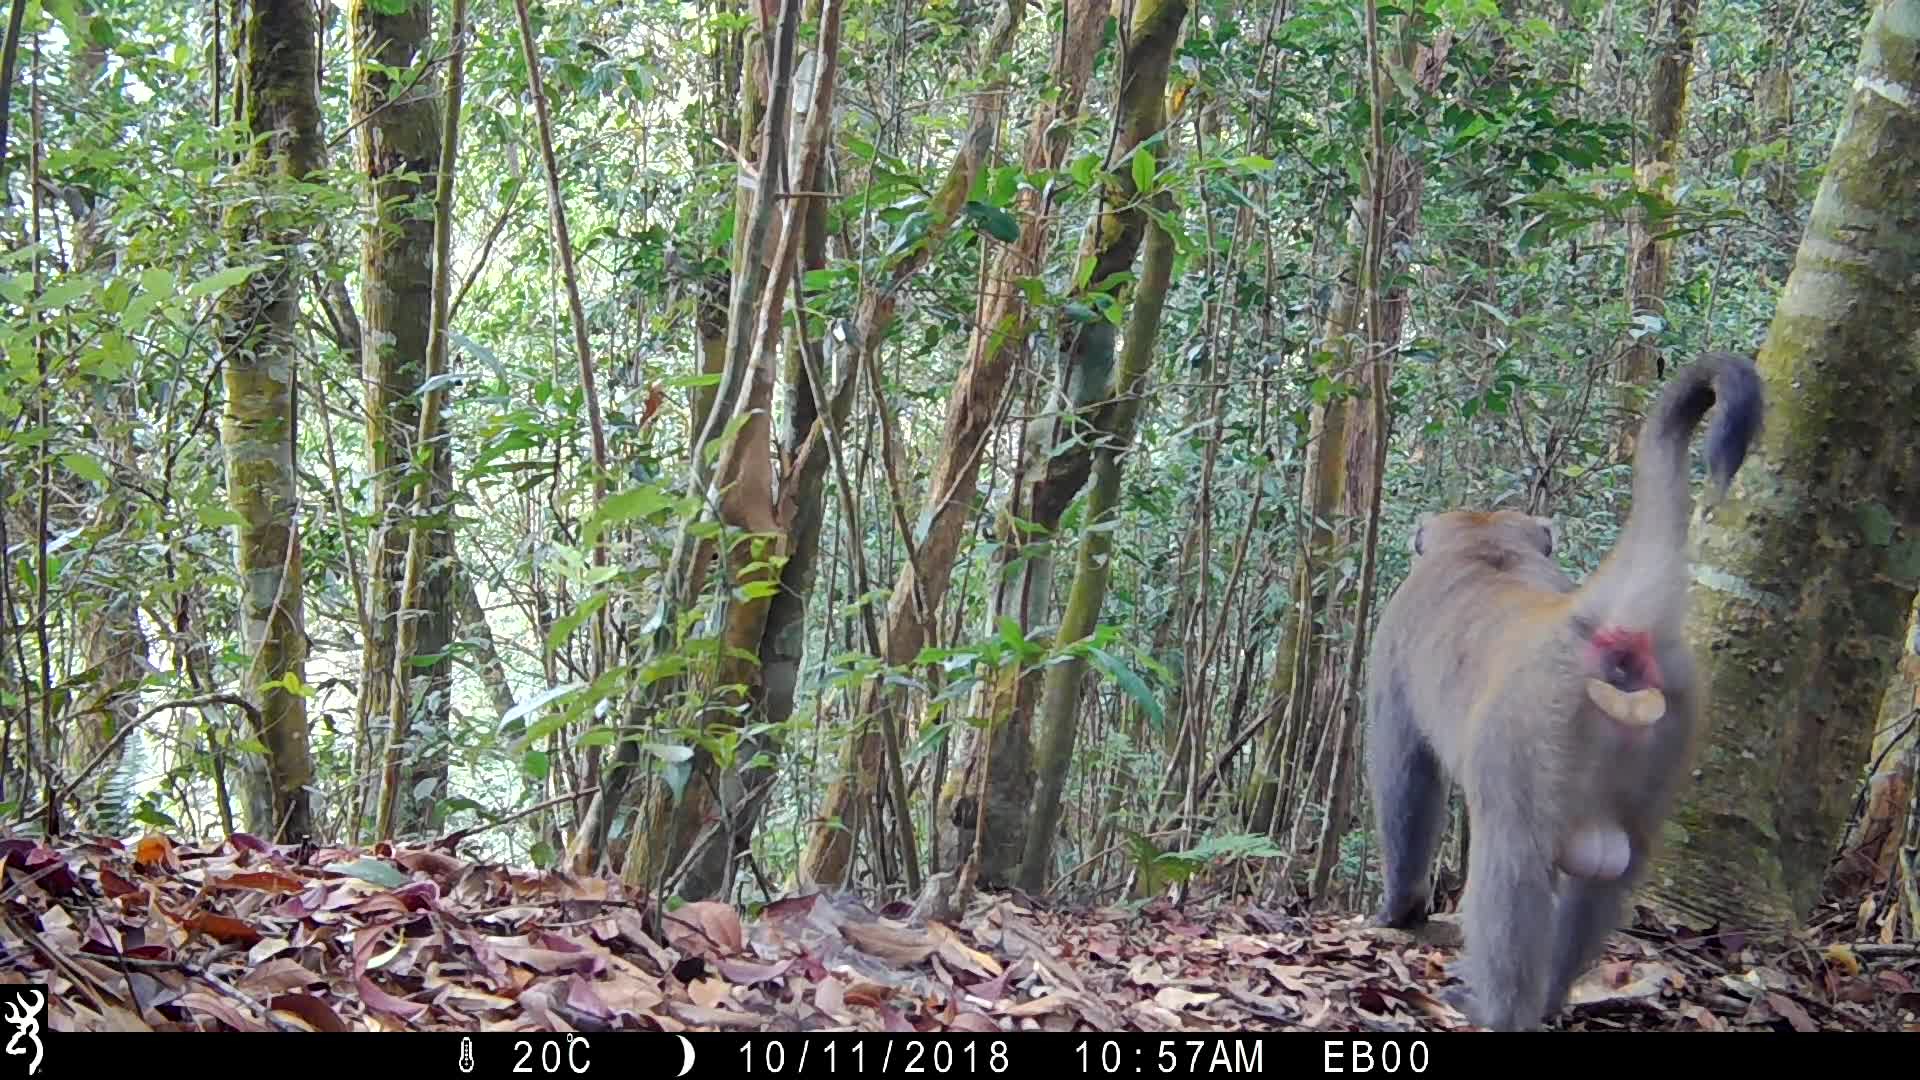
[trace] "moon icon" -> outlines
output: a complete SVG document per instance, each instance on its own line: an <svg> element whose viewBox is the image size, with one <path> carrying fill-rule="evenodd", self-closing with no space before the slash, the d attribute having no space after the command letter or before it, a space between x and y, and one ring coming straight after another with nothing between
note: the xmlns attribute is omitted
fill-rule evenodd
<svg viewBox="0 0 1920 1080"><path fill-rule="evenodd" d="M675 1035L679 1040L683 1049L683 1065L677 1076L685 1077L691 1069L695 1060L695 1052L693 1044L683 1034Z"/></svg>

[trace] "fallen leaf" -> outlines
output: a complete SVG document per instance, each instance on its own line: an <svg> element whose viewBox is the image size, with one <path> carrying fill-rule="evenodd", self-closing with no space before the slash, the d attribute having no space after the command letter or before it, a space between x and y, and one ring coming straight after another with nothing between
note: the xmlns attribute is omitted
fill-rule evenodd
<svg viewBox="0 0 1920 1080"><path fill-rule="evenodd" d="M607 980L597 985L598 994L616 1016L638 1018L650 1016L665 1000L657 984L649 984L636 977L615 974Z"/></svg>
<svg viewBox="0 0 1920 1080"><path fill-rule="evenodd" d="M1856 975L1860 973L1862 965L1858 957L1849 944L1837 943L1827 947L1823 955L1826 960L1847 975Z"/></svg>
<svg viewBox="0 0 1920 1080"><path fill-rule="evenodd" d="M948 1030L993 1034L1006 1030L985 1015L973 1010L962 1010L948 1025Z"/></svg>
<svg viewBox="0 0 1920 1080"><path fill-rule="evenodd" d="M715 965L717 969L728 981L745 986L777 980L792 967L794 961L790 958L775 964L761 964L731 959L720 959Z"/></svg>
<svg viewBox="0 0 1920 1080"><path fill-rule="evenodd" d="M290 874L274 871L258 871L235 874L224 878L210 877L208 884L211 889L249 889L277 893L296 893L304 890L308 884L305 880Z"/></svg>
<svg viewBox="0 0 1920 1080"><path fill-rule="evenodd" d="M837 1022L845 1022L849 1015L845 998L845 984L831 976L816 983L812 1000L815 1007Z"/></svg>
<svg viewBox="0 0 1920 1080"><path fill-rule="evenodd" d="M1683 1007L1680 1011L1682 1016L1691 1021L1702 1030L1707 1031L1721 1032L1726 1030L1726 1025L1715 1015L1709 1010L1702 1006L1695 1004L1690 1004Z"/></svg>
<svg viewBox="0 0 1920 1080"><path fill-rule="evenodd" d="M738 913L729 905L715 901L699 901L686 904L661 917L669 944L684 954L713 959L741 953L744 948L744 933Z"/></svg>
<svg viewBox="0 0 1920 1080"><path fill-rule="evenodd" d="M1776 992L1770 992L1766 994L1766 1002L1797 1031L1804 1032L1818 1031L1819 1027L1799 1004L1786 996Z"/></svg>
<svg viewBox="0 0 1920 1080"><path fill-rule="evenodd" d="M214 913L199 913L188 920L189 928L224 944L234 944L251 946L261 940L263 935L253 927L237 919Z"/></svg>
<svg viewBox="0 0 1920 1080"><path fill-rule="evenodd" d="M984 977L992 977L1003 973L1003 968L993 957L972 948L960 941L955 931L941 923L935 922L928 925L928 935L937 942L939 955L949 963Z"/></svg>
<svg viewBox="0 0 1920 1080"><path fill-rule="evenodd" d="M492 949L498 956L510 962L521 964L546 974L577 972L585 974L597 974L604 962L597 955L581 952L572 952L499 942L495 942Z"/></svg>
<svg viewBox="0 0 1920 1080"><path fill-rule="evenodd" d="M425 873L437 879L451 879L464 872L471 864L455 857L439 852L427 850L413 850L395 855L395 861L410 871Z"/></svg>
<svg viewBox="0 0 1920 1080"><path fill-rule="evenodd" d="M150 868L173 867L172 855L173 846L170 840L162 834L149 833L136 843L134 851L134 860L137 865Z"/></svg>
<svg viewBox="0 0 1920 1080"><path fill-rule="evenodd" d="M326 981L321 977L292 959L276 958L253 968L237 979L234 984L240 989L259 995L279 994Z"/></svg>
<svg viewBox="0 0 1920 1080"><path fill-rule="evenodd" d="M270 1009L292 1014L317 1031L330 1032L343 1032L351 1030L330 1006L318 998L305 993L285 993L273 996L268 1003Z"/></svg>
<svg viewBox="0 0 1920 1080"><path fill-rule="evenodd" d="M1054 993L997 1010L1003 1015L1019 1018L1034 1017L1068 1009L1072 1003L1064 994Z"/></svg>
<svg viewBox="0 0 1920 1080"><path fill-rule="evenodd" d="M731 998L733 987L724 980L716 978L703 978L695 980L687 986L689 996L695 1003L708 1008L715 1008L726 1002Z"/></svg>
<svg viewBox="0 0 1920 1080"><path fill-rule="evenodd" d="M927 932L877 923L846 923L839 928L843 937L861 951L900 966L915 966L926 960L938 947Z"/></svg>
<svg viewBox="0 0 1920 1080"><path fill-rule="evenodd" d="M354 981L364 1003L370 1008L391 1014L401 1019L411 1021L429 1008L425 1004L404 1000L388 993L372 981L370 977L361 975Z"/></svg>
<svg viewBox="0 0 1920 1080"><path fill-rule="evenodd" d="M361 858L343 866L329 868L334 872L388 888L399 888L409 883L407 875L384 861L370 858Z"/></svg>
<svg viewBox="0 0 1920 1080"><path fill-rule="evenodd" d="M193 991L181 996L175 1003L180 1006L211 1017L239 1032L256 1032L270 1030L267 1026L244 1015L230 1002L211 993Z"/></svg>
<svg viewBox="0 0 1920 1080"><path fill-rule="evenodd" d="M110 899L117 899L124 896L138 894L141 890L109 867L101 867L100 878L103 893Z"/></svg>
<svg viewBox="0 0 1920 1080"><path fill-rule="evenodd" d="M1167 986L1160 989L1154 996L1154 1001L1163 1007L1173 1010L1177 1010L1206 1004L1219 999L1222 995L1214 992L1198 993L1175 986Z"/></svg>

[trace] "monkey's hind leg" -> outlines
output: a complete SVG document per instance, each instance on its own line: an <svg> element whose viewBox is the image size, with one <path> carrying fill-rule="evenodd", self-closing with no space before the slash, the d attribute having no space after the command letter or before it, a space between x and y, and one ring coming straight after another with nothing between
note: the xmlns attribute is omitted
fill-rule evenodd
<svg viewBox="0 0 1920 1080"><path fill-rule="evenodd" d="M1544 1015L1549 1018L1563 1010L1572 985L1602 952L1607 938L1619 923L1626 899L1638 877L1644 858L1639 848L1635 848L1625 874L1610 880L1585 879L1569 876L1563 880L1558 906L1552 971L1553 977Z"/></svg>
<svg viewBox="0 0 1920 1080"><path fill-rule="evenodd" d="M1409 930L1425 923L1429 912L1429 884L1431 867L1446 820L1445 802L1449 784L1436 753L1416 727L1404 690L1397 678L1389 678L1383 692L1372 693L1367 762L1370 789L1374 794L1378 838L1381 850L1384 897L1375 924Z"/></svg>
<svg viewBox="0 0 1920 1080"><path fill-rule="evenodd" d="M1525 749L1508 741L1487 748L1488 760L1477 761L1468 787L1470 819L1474 826L1463 911L1465 938L1462 968L1471 1003L1470 1018L1477 1025L1496 1031L1530 1030L1541 1024L1553 986L1556 938L1555 868L1552 861L1551 830L1540 823L1541 808L1535 800L1536 777L1525 760Z"/></svg>

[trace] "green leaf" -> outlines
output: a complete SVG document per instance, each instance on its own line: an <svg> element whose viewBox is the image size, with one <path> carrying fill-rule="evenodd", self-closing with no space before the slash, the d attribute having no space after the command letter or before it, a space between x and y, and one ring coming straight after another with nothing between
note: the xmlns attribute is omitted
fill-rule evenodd
<svg viewBox="0 0 1920 1080"><path fill-rule="evenodd" d="M408 884L409 880L408 876L393 866L381 860L369 858L361 858L350 864L330 868L342 874L389 888L399 888Z"/></svg>
<svg viewBox="0 0 1920 1080"><path fill-rule="evenodd" d="M204 527L216 529L228 526L244 526L246 522L244 516L229 507L221 505L198 506L195 511L198 522Z"/></svg>
<svg viewBox="0 0 1920 1080"><path fill-rule="evenodd" d="M1005 243L1014 243L1020 235L1020 227L1014 217L1005 210L976 201L969 201L964 208L965 215L974 221L984 232Z"/></svg>
<svg viewBox="0 0 1920 1080"><path fill-rule="evenodd" d="M641 749L668 764L679 764L691 761L694 753L692 748L681 744L647 743Z"/></svg>
<svg viewBox="0 0 1920 1080"><path fill-rule="evenodd" d="M547 636L544 657L549 656L560 648L576 629L600 609L606 605L611 595L606 592L597 592L572 611L555 621Z"/></svg>
<svg viewBox="0 0 1920 1080"><path fill-rule="evenodd" d="M108 474L99 461L90 454L76 451L63 455L61 461L66 468L82 478L104 486L108 481Z"/></svg>
<svg viewBox="0 0 1920 1080"><path fill-rule="evenodd" d="M304 683L298 673L289 671L279 678L263 684L259 688L261 692L276 689L281 689L294 696L305 699L314 697L315 690Z"/></svg>
<svg viewBox="0 0 1920 1080"><path fill-rule="evenodd" d="M544 780L550 772L550 758L544 751L531 750L524 755L521 762L522 771L528 776L536 780Z"/></svg>
<svg viewBox="0 0 1920 1080"><path fill-rule="evenodd" d="M43 308L61 307L85 296L91 291L92 282L84 278L65 281L47 288L39 298L39 306Z"/></svg>
<svg viewBox="0 0 1920 1080"><path fill-rule="evenodd" d="M992 184L989 199L993 206L1002 207L1011 204L1017 195L1021 172L1017 167L1008 166L992 169Z"/></svg>
<svg viewBox="0 0 1920 1080"><path fill-rule="evenodd" d="M582 546L592 548L606 529L631 520L650 516L664 509L670 509L674 504L674 498L658 488L647 484L628 489L607 498L590 517L582 532Z"/></svg>
<svg viewBox="0 0 1920 1080"><path fill-rule="evenodd" d="M502 717L498 729L502 733L509 733L524 728L524 717L546 707L556 700L580 689L584 684L578 681L573 681L555 686L533 697L518 703Z"/></svg>
<svg viewBox="0 0 1920 1080"><path fill-rule="evenodd" d="M1102 649L1092 647L1087 651L1095 664L1108 674L1124 692L1135 699L1147 712L1155 729L1160 730L1164 728L1164 712L1160 702L1136 672Z"/></svg>
<svg viewBox="0 0 1920 1080"><path fill-rule="evenodd" d="M422 383L415 396L423 398L427 394L441 390L472 378L473 376L466 372L445 372L428 379Z"/></svg>
<svg viewBox="0 0 1920 1080"><path fill-rule="evenodd" d="M186 291L186 296L192 300L209 295L224 292L242 283L264 267L264 263L227 268L197 282Z"/></svg>
<svg viewBox="0 0 1920 1080"><path fill-rule="evenodd" d="M1069 172L1078 185L1084 188L1092 186L1094 174L1099 166L1099 159L1091 153L1083 155L1075 160L1069 168Z"/></svg>
<svg viewBox="0 0 1920 1080"><path fill-rule="evenodd" d="M132 815L135 821L158 828L178 828L178 823L171 817L151 806L143 805Z"/></svg>
<svg viewBox="0 0 1920 1080"><path fill-rule="evenodd" d="M385 16L398 16L406 13L413 0L369 0L369 6L378 13Z"/></svg>
<svg viewBox="0 0 1920 1080"><path fill-rule="evenodd" d="M1156 161L1154 155L1143 147L1135 151L1132 161L1131 170L1136 192L1144 194L1149 191L1156 172Z"/></svg>

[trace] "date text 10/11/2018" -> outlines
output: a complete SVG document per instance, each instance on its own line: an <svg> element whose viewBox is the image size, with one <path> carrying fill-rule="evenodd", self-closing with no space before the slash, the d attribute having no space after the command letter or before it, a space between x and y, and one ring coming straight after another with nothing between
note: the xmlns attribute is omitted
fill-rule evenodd
<svg viewBox="0 0 1920 1080"><path fill-rule="evenodd" d="M1021 1058L1022 1070L1039 1065L1026 1050L1036 1043L1002 1039L851 1039L844 1044L834 1038L817 1047L806 1037L793 1046L775 1039L747 1039L739 1048L745 1074L803 1073L810 1069L919 1073L939 1075L998 1075L1013 1072L1014 1058ZM1082 1038L1065 1045L1055 1043L1053 1067L1077 1071L1082 1075L1260 1075L1265 1071L1264 1038L1222 1035L1205 1038ZM1430 1058L1426 1042L1323 1039L1323 1071L1417 1075L1426 1073Z"/></svg>

